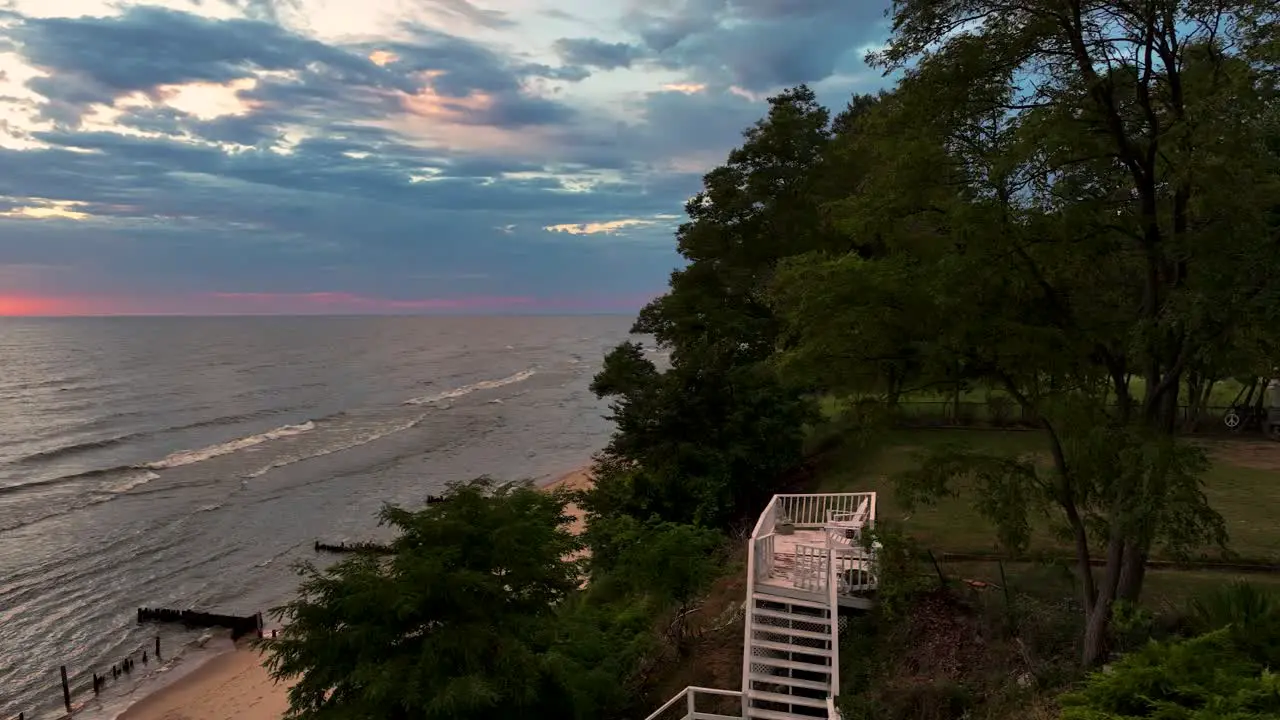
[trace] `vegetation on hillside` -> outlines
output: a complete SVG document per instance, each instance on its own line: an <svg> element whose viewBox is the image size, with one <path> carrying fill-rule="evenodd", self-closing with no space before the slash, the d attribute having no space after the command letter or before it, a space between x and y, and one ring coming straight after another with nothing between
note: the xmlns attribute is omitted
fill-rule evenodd
<svg viewBox="0 0 1280 720"><path fill-rule="evenodd" d="M892 39L871 61L903 78L884 93L855 97L833 117L803 85L779 94L723 165L708 173L675 238L687 264L672 274L669 291L642 310L633 328L670 352L670 367L659 371L636 341L610 351L591 389L610 401L617 430L595 465L596 486L576 499L588 514L587 561L565 560L577 546L561 528L564 495L535 500L528 488L489 494L472 485L454 489L455 503L386 514L402 533L394 561L355 558L322 573L310 571L271 658L279 675L303 677L290 699L297 718L534 716L619 717L635 711L661 662L691 651L686 618L733 538L802 465L825 399L853 408L837 425L867 441L905 393L979 387L1003 394L1040 430L1041 457L940 443L894 480L903 508L962 501L1009 551L1025 549L1038 531L1061 538L1073 555L1075 598L1055 605L1044 645L1032 643L1004 595L1006 618L990 647L1075 654L1074 668L1094 668L1122 649L1142 601L1152 554L1179 556L1227 541L1227 525L1205 489L1207 453L1176 435L1179 402L1199 403L1221 378L1270 374L1280 360L1274 332L1280 314L1280 124L1277 10L1260 0L894 0ZM1262 657L1242 644L1259 625L1249 619L1246 632L1217 630L1143 651L1065 701L1074 717L1255 717L1266 711L1275 680L1254 672ZM1021 687L1017 678L960 678L892 717L957 717L967 711L964 688ZM1236 698L1214 705L1165 696L1142 707L1140 676L1169 678ZM1195 648L1210 648L1234 681L1203 681L1185 661ZM901 538L902 598L917 597L909 538ZM948 621L957 633L986 633L984 623ZM1032 687L1057 688L1070 672L1053 681L1032 673ZM569 586L580 568L592 579L584 591Z"/></svg>

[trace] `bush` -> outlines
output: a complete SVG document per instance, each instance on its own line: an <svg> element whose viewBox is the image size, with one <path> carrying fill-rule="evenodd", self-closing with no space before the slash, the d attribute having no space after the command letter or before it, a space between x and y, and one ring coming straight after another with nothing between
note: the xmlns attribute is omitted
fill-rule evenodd
<svg viewBox="0 0 1280 720"><path fill-rule="evenodd" d="M1243 581L1235 581L1190 601L1189 609L1192 622L1199 632L1207 632L1229 626L1250 627L1256 626L1268 618L1280 615L1280 599L1273 593Z"/></svg>
<svg viewBox="0 0 1280 720"><path fill-rule="evenodd" d="M1236 633L1230 626L1192 639L1173 642L1154 642L1122 658L1110 670L1092 675L1084 688L1060 697L1064 720L1124 720L1130 718L1166 718L1182 720L1218 720L1274 717L1280 714L1280 677L1270 672L1260 650L1280 644L1280 635L1266 624ZM1251 637L1253 642L1241 642Z"/></svg>

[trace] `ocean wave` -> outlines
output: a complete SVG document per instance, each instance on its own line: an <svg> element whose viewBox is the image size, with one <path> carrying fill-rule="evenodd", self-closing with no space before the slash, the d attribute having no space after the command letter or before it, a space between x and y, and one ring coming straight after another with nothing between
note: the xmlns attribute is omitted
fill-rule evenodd
<svg viewBox="0 0 1280 720"><path fill-rule="evenodd" d="M116 483L93 489L98 494L106 493L112 495L123 493L158 478L156 471L169 469L193 464L248 448L277 439L299 435L315 429L314 420L296 425L287 425L265 432L194 450L184 450L173 453L160 460L138 465L123 465L96 469L50 478L0 487L0 496L70 483L119 476L120 480Z"/></svg>
<svg viewBox="0 0 1280 720"><path fill-rule="evenodd" d="M315 429L316 425L312 420L296 425L287 425L262 433L194 450L186 450L173 453L161 460L145 464L141 467L153 470L164 470L193 464L238 451L277 439L298 435Z"/></svg>
<svg viewBox="0 0 1280 720"><path fill-rule="evenodd" d="M477 391L497 388L524 381L536 374L536 369L530 368L504 378L482 381L433 394L410 399L404 404L417 405L422 405L461 397Z"/></svg>
<svg viewBox="0 0 1280 720"><path fill-rule="evenodd" d="M30 454L20 458L14 462L21 464L28 464L56 459L89 451L104 449L123 444L144 437L148 433L131 433L115 437L76 443Z"/></svg>
<svg viewBox="0 0 1280 720"><path fill-rule="evenodd" d="M245 479L258 478L275 469L289 465L347 450L376 441L394 434L413 428L423 421L426 416L418 416L413 418L390 424L370 428L365 432L344 439L339 443L318 448L312 452L280 458L262 467L240 476Z"/></svg>
<svg viewBox="0 0 1280 720"><path fill-rule="evenodd" d="M157 429L124 434L113 437L74 443L29 454L14 461L19 464L30 464L50 461L89 452L106 449L170 433L210 427L238 424L276 413L275 408L249 413L223 416L194 422ZM140 415L146 413L121 413L111 417L130 415Z"/></svg>

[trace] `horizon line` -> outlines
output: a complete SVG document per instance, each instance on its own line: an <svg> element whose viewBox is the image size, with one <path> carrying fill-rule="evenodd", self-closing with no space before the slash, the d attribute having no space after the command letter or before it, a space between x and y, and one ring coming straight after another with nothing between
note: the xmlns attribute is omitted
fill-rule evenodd
<svg viewBox="0 0 1280 720"><path fill-rule="evenodd" d="M292 318L365 318L390 317L495 317L539 315L553 317L580 316L627 316L636 314L640 310L616 311L607 310L595 311L548 311L511 309L481 312L471 310L446 310L411 312L293 313L275 313L271 312L253 313L213 313L153 312L81 314L48 314L0 315L0 320L11 319L99 319L122 318L258 318L269 317Z"/></svg>

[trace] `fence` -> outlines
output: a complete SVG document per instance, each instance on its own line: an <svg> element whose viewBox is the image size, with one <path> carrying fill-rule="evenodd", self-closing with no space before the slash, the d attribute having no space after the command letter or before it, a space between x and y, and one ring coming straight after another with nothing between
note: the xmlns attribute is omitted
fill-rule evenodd
<svg viewBox="0 0 1280 720"><path fill-rule="evenodd" d="M998 396L986 401L956 401L948 400L926 401L900 401L893 412L895 423L909 427L968 427L1029 428L1038 426L1035 416L1020 405L1005 397ZM1221 406L1205 407L1191 423L1194 412L1190 406L1179 406L1177 425L1185 431L1200 434L1227 434L1232 432L1224 423L1224 418L1230 408Z"/></svg>

